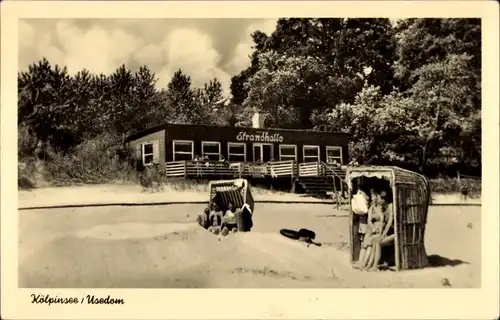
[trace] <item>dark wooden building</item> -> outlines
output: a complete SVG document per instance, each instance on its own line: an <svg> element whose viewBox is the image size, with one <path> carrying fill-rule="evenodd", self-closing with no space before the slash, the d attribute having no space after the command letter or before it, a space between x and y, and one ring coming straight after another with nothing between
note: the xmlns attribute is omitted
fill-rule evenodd
<svg viewBox="0 0 500 320"><path fill-rule="evenodd" d="M293 130L269 128L264 129L254 128L225 127L202 125L190 125L165 123L139 132L127 137L126 142L135 149L137 158L144 166L151 163L162 164L170 162L195 160L196 156L204 155L214 161L218 161L221 154L227 162L262 163L277 161L293 161L297 163L309 163L316 162L346 164L348 160L348 136L344 133L303 130Z"/></svg>

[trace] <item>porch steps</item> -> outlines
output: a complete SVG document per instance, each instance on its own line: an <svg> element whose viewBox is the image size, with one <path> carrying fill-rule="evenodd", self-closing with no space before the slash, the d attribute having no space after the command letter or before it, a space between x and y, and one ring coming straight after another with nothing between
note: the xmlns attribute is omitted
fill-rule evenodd
<svg viewBox="0 0 500 320"><path fill-rule="evenodd" d="M340 181L337 177L335 180L336 185L334 189L334 180L332 176L314 177L302 177L297 180L298 185L300 189L299 190L306 194L309 194L321 198L332 198L335 190L342 196L340 193L341 188L340 184L343 183L342 190L347 191L347 187L343 179L345 176L345 172L342 176L339 171L338 177L342 179ZM343 203L348 201L342 197L337 200Z"/></svg>
<svg viewBox="0 0 500 320"><path fill-rule="evenodd" d="M333 179L329 177L301 177L297 182L301 188L304 193L320 197L328 197L328 194L333 191Z"/></svg>

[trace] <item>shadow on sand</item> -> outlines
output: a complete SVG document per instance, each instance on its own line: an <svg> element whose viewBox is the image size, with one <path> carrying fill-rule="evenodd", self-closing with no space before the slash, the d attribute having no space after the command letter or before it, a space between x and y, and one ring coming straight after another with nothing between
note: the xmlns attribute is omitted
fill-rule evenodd
<svg viewBox="0 0 500 320"><path fill-rule="evenodd" d="M429 264L428 267L439 267L450 266L454 267L463 264L469 264L469 262L463 261L458 259L454 259L452 260L445 257L443 257L439 255L430 255L428 256L428 260Z"/></svg>

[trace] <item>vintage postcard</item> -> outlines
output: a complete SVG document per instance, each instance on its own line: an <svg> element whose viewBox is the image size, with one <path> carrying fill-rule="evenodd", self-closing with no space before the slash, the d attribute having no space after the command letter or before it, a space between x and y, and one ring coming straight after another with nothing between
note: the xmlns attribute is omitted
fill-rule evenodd
<svg viewBox="0 0 500 320"><path fill-rule="evenodd" d="M397 318L491 319L499 317L498 94L498 4L484 1L383 2L187 1L158 2L9 1L2 3L2 69L1 107L2 316L7 319L202 318L221 319L254 318Z"/></svg>

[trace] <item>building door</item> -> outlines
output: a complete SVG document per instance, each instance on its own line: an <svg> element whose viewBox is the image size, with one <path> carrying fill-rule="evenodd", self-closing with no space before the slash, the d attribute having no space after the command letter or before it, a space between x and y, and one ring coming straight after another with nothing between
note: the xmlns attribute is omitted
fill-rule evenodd
<svg viewBox="0 0 500 320"><path fill-rule="evenodd" d="M253 147L254 161L255 162L265 162L272 161L274 160L273 153L273 145L271 144L259 143L254 143Z"/></svg>

